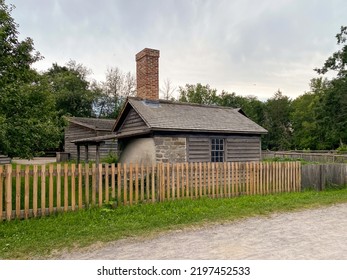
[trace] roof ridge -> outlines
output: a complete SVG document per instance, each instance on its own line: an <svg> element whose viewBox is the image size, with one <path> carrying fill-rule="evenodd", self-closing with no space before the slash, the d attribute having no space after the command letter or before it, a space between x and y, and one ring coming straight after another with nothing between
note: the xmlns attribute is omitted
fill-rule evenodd
<svg viewBox="0 0 347 280"><path fill-rule="evenodd" d="M138 97L129 97L127 98L139 101L159 102L160 103L177 105L190 106L200 107L213 108L217 108L231 110L229 109L236 110L234 109L238 110L242 108L237 108L225 106L210 104L205 104L193 103L187 102L173 101L162 99L153 100L149 99L145 99Z"/></svg>

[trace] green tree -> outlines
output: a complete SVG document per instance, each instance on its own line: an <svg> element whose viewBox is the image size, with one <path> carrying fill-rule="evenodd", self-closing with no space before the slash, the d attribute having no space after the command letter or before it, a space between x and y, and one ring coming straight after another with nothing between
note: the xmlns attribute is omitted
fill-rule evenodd
<svg viewBox="0 0 347 280"><path fill-rule="evenodd" d="M342 25L340 32L336 36L337 40L337 44L341 46L341 49L335 52L327 59L322 68L318 69L314 69L320 74L325 74L330 71L337 71L337 77L330 80L328 85L320 96L319 102L319 106L317 106L317 120L318 128L324 139L323 143L321 143L323 147L331 149L347 143L347 68L347 27Z"/></svg>
<svg viewBox="0 0 347 280"><path fill-rule="evenodd" d="M319 149L324 140L324 138L318 129L317 116L317 106L319 106L319 100L321 95L322 95L328 84L328 81L321 78L316 79L312 79L310 87L311 87L311 91L304 94L298 97L293 101L292 106L291 120L292 124L293 132L293 147L297 149Z"/></svg>
<svg viewBox="0 0 347 280"><path fill-rule="evenodd" d="M42 57L35 51L32 38L27 38L22 41L18 41L18 27L11 15L14 6L8 7L3 0L0 0L0 152L13 156L30 158L47 149L55 147L57 143L56 117L54 107L54 101L49 91L49 86L30 66L37 61Z"/></svg>
<svg viewBox="0 0 347 280"><path fill-rule="evenodd" d="M292 130L290 118L291 112L292 111L291 104L291 100L287 96L283 95L279 89L274 95L274 96L266 101L264 111L264 116L265 118L263 126L268 130L268 134L263 138L264 141L263 146L269 149L274 150L287 150L291 148L291 144Z"/></svg>
<svg viewBox="0 0 347 280"><path fill-rule="evenodd" d="M55 98L56 109L60 117L68 115L78 117L89 117L93 116L93 103L96 98L96 93L90 88L90 84L86 77L89 75L90 71L82 65L78 64L74 61L70 61L66 66L59 66L58 64L54 63L51 68L44 73L44 77L48 80L51 86L51 91Z"/></svg>
<svg viewBox="0 0 347 280"><path fill-rule="evenodd" d="M187 83L185 87L179 87L179 101L181 102L185 102L201 104L212 105L217 105L218 103L217 90L215 89L211 89L209 85L207 85L203 86L203 85L199 83L195 85L188 84Z"/></svg>

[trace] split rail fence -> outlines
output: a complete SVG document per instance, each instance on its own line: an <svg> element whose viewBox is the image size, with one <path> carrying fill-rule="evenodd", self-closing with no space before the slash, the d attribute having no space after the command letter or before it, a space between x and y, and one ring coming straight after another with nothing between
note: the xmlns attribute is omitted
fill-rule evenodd
<svg viewBox="0 0 347 280"><path fill-rule="evenodd" d="M14 168L10 165L0 166L0 220L23 219L48 215L58 212L72 211L92 206L101 206L105 203L110 203L115 207L123 205L131 205L139 203L149 203L186 198L187 199L195 199L201 197L219 198L245 195L266 194L297 191L301 191L301 166L299 162L279 162L269 163L251 162L245 163L230 162L226 163L195 163L159 164L152 166L146 166L135 164L101 164L97 165L79 164L67 164L22 166L18 165Z"/></svg>

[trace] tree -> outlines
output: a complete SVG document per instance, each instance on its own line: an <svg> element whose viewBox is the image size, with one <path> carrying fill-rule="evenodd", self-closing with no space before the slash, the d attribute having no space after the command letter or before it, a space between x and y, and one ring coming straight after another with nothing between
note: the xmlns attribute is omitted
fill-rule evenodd
<svg viewBox="0 0 347 280"><path fill-rule="evenodd" d="M322 95L326 89L328 85L328 81L325 79L319 78L317 79L312 79L310 85L311 90L296 98L292 103L292 107L291 120L293 131L293 147L297 149L312 149L316 150L323 146L324 141L324 137L321 129L319 129L317 119L317 108L320 106L319 101Z"/></svg>
<svg viewBox="0 0 347 280"><path fill-rule="evenodd" d="M340 32L336 36L338 45L341 45L341 49L337 51L327 59L322 68L318 69L314 69L320 74L325 74L329 71L337 71L337 77L330 80L328 85L320 96L319 105L317 108L317 121L319 128L321 134L322 132L324 139L324 148L336 148L340 145L347 144L347 68L347 26L342 26Z"/></svg>
<svg viewBox="0 0 347 280"><path fill-rule="evenodd" d="M53 98L49 91L49 86L31 66L35 62L42 58L39 53L35 51L32 38L27 38L22 41L18 41L18 36L17 25L11 15L14 6L8 7L3 0L0 0L0 132L0 151L11 156L16 156L30 158L40 153L46 149L55 147L57 144L58 135L56 127L56 117Z"/></svg>
<svg viewBox="0 0 347 280"><path fill-rule="evenodd" d="M264 141L263 145L269 149L276 150L285 150L290 149L291 145L291 141L292 129L290 120L291 110L291 100L287 96L283 95L279 89L274 95L274 96L266 101L264 111L265 115L264 126L268 131L268 135L264 136Z"/></svg>
<svg viewBox="0 0 347 280"><path fill-rule="evenodd" d="M60 117L68 115L78 117L91 117L93 114L93 103L96 97L96 93L92 90L91 90L89 81L87 81L87 77L91 72L81 64L78 64L74 61L69 61L66 66L60 66L56 63L53 64L51 68L44 73L44 77L48 80L51 87L51 91L55 98L56 109Z"/></svg>
<svg viewBox="0 0 347 280"><path fill-rule="evenodd" d="M325 62L322 68L316 68L315 71L320 74L325 74L329 71L337 71L337 76L341 78L342 77L346 77L347 73L347 47L346 43L347 39L347 26L341 26L340 32L336 36L338 45L342 45L341 49L333 53L333 55L328 58Z"/></svg>
<svg viewBox="0 0 347 280"><path fill-rule="evenodd" d="M160 88L160 92L161 94L163 99L168 100L174 100L174 96L173 95L176 89L177 88L173 86L172 83L170 79L166 79L165 81L164 79L164 83L161 89Z"/></svg>
<svg viewBox="0 0 347 280"><path fill-rule="evenodd" d="M182 102L196 103L199 104L214 105L218 104L217 90L215 89L211 89L209 85L204 86L199 83L195 85L186 84L186 86L184 87L179 87L179 101Z"/></svg>
<svg viewBox="0 0 347 280"><path fill-rule="evenodd" d="M98 89L99 94L97 99L94 104L96 115L99 117L113 118L116 119L127 97L136 95L136 80L133 74L129 72L125 73L117 67L115 68L109 68L106 73L106 77L105 81L98 85L97 84L93 85Z"/></svg>

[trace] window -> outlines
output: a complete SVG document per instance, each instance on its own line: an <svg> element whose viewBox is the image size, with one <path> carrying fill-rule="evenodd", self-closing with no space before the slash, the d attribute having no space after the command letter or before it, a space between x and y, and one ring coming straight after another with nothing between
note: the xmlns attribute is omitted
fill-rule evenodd
<svg viewBox="0 0 347 280"><path fill-rule="evenodd" d="M211 161L214 162L223 162L224 160L224 139L217 138L213 138L212 140L211 138Z"/></svg>

